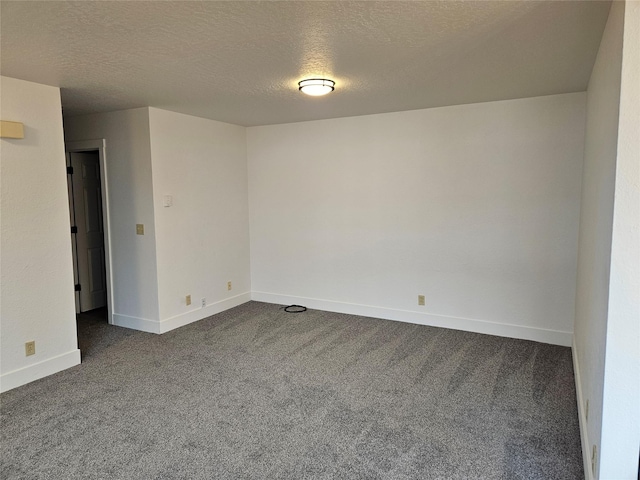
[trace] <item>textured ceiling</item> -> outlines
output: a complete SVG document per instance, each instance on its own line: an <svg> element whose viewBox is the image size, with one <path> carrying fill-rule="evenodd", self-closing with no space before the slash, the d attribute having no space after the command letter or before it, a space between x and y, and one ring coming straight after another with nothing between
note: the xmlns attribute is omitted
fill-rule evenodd
<svg viewBox="0 0 640 480"><path fill-rule="evenodd" d="M247 126L377 113L579 91L585 91L611 2L581 1L427 1L399 2L349 1L239 2L185 1L57 2L2 1L0 5L1 71L3 75L61 87L65 115L151 106ZM305 77L326 76L336 81L336 91L326 97L312 98L297 92L297 82Z"/></svg>

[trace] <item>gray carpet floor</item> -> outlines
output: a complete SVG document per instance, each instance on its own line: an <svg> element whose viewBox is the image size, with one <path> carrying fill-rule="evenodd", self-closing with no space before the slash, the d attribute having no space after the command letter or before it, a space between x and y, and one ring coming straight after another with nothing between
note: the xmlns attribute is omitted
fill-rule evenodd
<svg viewBox="0 0 640 480"><path fill-rule="evenodd" d="M112 326L86 316L79 320L79 341L84 363L1 395L1 479L543 479L583 479L571 349L539 343L319 311L291 314L274 305L251 302L160 336Z"/></svg>

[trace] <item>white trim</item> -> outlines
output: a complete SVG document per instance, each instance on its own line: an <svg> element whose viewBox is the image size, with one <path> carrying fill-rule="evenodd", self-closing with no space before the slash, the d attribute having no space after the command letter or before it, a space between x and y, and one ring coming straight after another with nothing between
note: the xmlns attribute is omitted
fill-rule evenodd
<svg viewBox="0 0 640 480"><path fill-rule="evenodd" d="M172 330L222 312L247 302L251 300L251 292L247 292L213 303L203 307L192 310L183 314L178 315L160 321L159 333L165 333Z"/></svg>
<svg viewBox="0 0 640 480"><path fill-rule="evenodd" d="M342 302L254 291L250 294L252 300L284 305L293 304L301 304L310 308L340 313L359 315L404 322L466 331L519 339L529 340L570 347L573 336L572 332L561 331L493 322L482 320L431 314L414 311L402 310Z"/></svg>
<svg viewBox="0 0 640 480"><path fill-rule="evenodd" d="M21 368L4 374L0 376L0 392L4 392L59 372L77 365L81 363L80 351L78 348L71 351Z"/></svg>
<svg viewBox="0 0 640 480"><path fill-rule="evenodd" d="M586 413L584 408L585 404L585 400L583 395L577 349L575 339L572 343L572 353L574 373L576 392L579 424L581 441L584 475L585 480L593 480L593 475L591 469L591 458L590 443L588 433L588 425L586 417Z"/></svg>
<svg viewBox="0 0 640 480"><path fill-rule="evenodd" d="M114 325L150 333L160 334L160 321L143 318L113 313L112 318Z"/></svg>
<svg viewBox="0 0 640 480"><path fill-rule="evenodd" d="M68 157L69 152L98 151L99 157L103 218L103 225L105 265L105 270L107 293L107 318L109 324L115 324L113 309L113 287L111 274L112 270L112 258L110 218L108 187L108 178L106 156L106 141L102 139L69 142L65 142L65 151Z"/></svg>
<svg viewBox="0 0 640 480"><path fill-rule="evenodd" d="M118 314L115 312L113 316L115 325L155 334L162 334L183 326L222 312L247 302L251 300L251 293L247 292L210 304L203 308L196 308L185 313L174 316L160 321Z"/></svg>

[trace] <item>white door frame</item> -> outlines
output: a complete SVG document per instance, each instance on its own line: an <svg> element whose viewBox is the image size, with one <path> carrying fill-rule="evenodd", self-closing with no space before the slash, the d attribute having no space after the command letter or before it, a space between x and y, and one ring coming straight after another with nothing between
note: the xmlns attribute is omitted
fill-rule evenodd
<svg viewBox="0 0 640 480"><path fill-rule="evenodd" d="M113 288L111 272L112 270L111 254L110 215L108 199L108 181L106 159L106 148L104 139L97 139L93 140L79 141L65 143L65 151L68 163L69 159L69 153L78 152L97 151L99 155L100 174L103 215L104 248L105 256L105 270L107 294L107 299L108 323L113 325Z"/></svg>

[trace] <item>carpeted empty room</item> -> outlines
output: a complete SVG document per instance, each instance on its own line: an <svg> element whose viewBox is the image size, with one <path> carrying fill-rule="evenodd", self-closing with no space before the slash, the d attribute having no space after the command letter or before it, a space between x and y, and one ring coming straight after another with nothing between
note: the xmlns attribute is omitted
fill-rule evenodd
<svg viewBox="0 0 640 480"><path fill-rule="evenodd" d="M320 479L533 480L541 479L640 480L640 41L640 0L286 0L150 0L144 1L0 0L0 480ZM286 311L293 303L307 307L300 312Z"/></svg>
<svg viewBox="0 0 640 480"><path fill-rule="evenodd" d="M159 336L122 328L87 318L79 319L79 344L84 356L82 364L2 394L2 479L140 478L295 479L310 478L451 479L485 478L506 479L582 479L582 460L570 348L520 340L314 310L288 314L279 305L251 302Z"/></svg>

